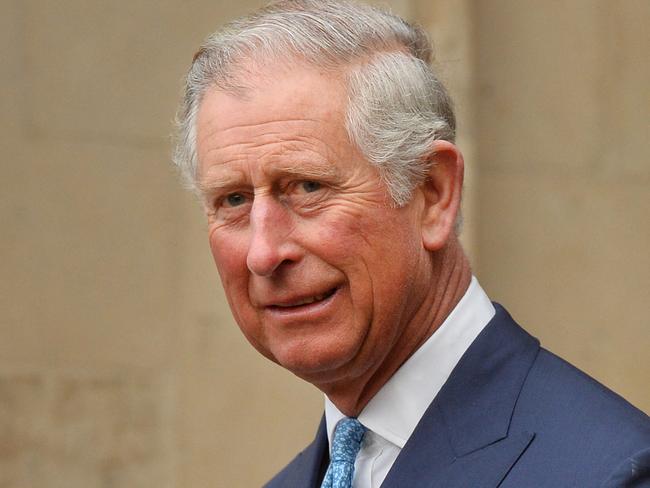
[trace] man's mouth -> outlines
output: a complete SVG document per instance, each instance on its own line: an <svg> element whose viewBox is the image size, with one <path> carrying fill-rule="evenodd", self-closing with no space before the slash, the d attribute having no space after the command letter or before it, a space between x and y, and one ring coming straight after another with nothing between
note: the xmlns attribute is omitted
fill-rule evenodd
<svg viewBox="0 0 650 488"><path fill-rule="evenodd" d="M331 289L324 293L306 297L294 301L282 303L277 303L270 306L270 308L283 309L287 309L299 307L304 306L323 301L331 297L337 291L337 287Z"/></svg>

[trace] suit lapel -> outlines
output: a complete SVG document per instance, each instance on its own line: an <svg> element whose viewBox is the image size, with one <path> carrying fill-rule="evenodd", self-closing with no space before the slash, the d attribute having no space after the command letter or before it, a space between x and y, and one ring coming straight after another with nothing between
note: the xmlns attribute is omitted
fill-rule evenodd
<svg viewBox="0 0 650 488"><path fill-rule="evenodd" d="M437 396L432 403L401 452L383 484L382 488L411 487L415 486L448 488L466 486L493 488L498 485L534 438L534 433L509 431L510 422L517 399L529 370L539 350L539 342L520 328L501 306L495 305L496 315L468 349Z"/></svg>
<svg viewBox="0 0 650 488"><path fill-rule="evenodd" d="M431 488L435 487L446 488L481 487L490 488L498 487L505 477L534 438L534 434L526 432L518 432L485 447L459 458L445 469L441 473L440 479L432 481L427 486Z"/></svg>
<svg viewBox="0 0 650 488"><path fill-rule="evenodd" d="M316 488L320 487L321 482L329 463L329 457L326 425L324 415L320 423L315 439L309 447L302 454L304 458L299 469L296 474L296 483L287 486L311 487Z"/></svg>

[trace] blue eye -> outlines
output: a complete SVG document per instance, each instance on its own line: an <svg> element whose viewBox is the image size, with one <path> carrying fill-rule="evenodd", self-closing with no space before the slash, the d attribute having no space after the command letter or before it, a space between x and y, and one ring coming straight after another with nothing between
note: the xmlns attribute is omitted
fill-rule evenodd
<svg viewBox="0 0 650 488"><path fill-rule="evenodd" d="M305 192L309 193L317 191L321 188L321 184L319 182L306 180L308 181L304 181L300 184Z"/></svg>
<svg viewBox="0 0 650 488"><path fill-rule="evenodd" d="M225 200L229 206L235 207L245 203L245 197L240 193L233 193L226 196Z"/></svg>

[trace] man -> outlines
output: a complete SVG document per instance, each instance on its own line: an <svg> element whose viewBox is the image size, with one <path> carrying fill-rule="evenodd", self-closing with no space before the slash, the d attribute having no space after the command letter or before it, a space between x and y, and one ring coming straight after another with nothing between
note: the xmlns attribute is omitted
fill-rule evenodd
<svg viewBox="0 0 650 488"><path fill-rule="evenodd" d="M542 348L498 306L491 303L472 274L456 233L463 177L463 157L454 143L455 122L450 99L429 66L430 47L423 32L389 13L340 1L283 0L233 23L207 40L193 60L179 117L180 138L175 160L203 201L209 224L210 246L234 317L250 343L261 353L321 389L326 395L325 415L314 442L267 485L271 487L481 487L650 486L650 419L619 397Z"/></svg>

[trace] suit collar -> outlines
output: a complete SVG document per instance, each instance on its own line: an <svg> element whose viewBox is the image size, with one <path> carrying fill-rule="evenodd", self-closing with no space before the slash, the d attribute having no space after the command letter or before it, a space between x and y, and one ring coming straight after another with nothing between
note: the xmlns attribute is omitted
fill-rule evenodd
<svg viewBox="0 0 650 488"><path fill-rule="evenodd" d="M501 306L496 304L497 313L491 322L470 347L433 403L440 409L452 445L456 454L462 456L506 437L508 433L511 417L524 382L539 350L539 342L518 326Z"/></svg>
<svg viewBox="0 0 650 488"><path fill-rule="evenodd" d="M501 306L495 304L496 314L463 356L447 381L428 409L396 461L384 482L383 487L411 486L472 486L472 476L482 476L480 486L496 486L533 439L534 433L523 432L509 433L510 423L517 399L529 370L539 350L539 342L521 329Z"/></svg>

